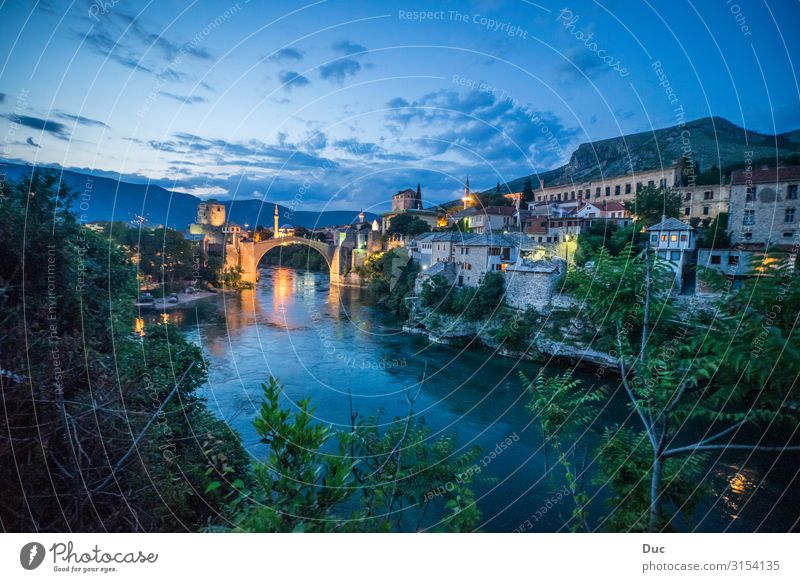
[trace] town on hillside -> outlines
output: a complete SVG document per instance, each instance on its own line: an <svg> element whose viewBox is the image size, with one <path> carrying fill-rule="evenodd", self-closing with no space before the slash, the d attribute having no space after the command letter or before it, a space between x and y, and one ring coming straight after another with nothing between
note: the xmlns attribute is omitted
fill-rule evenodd
<svg viewBox="0 0 800 582"><path fill-rule="evenodd" d="M519 309L548 306L567 265L580 258L582 236L629 229L632 236L647 240L654 257L674 273L673 293L709 298L717 294L699 273L715 271L727 277L734 290L761 268L757 260L769 249L773 253L789 253L797 246L797 215L800 166L787 165L748 167L733 171L720 185L694 185L685 179L684 168L677 162L669 167L577 183L546 184L541 180L527 192L500 193L500 185L490 197L470 189L468 176L460 202L447 205L424 205L421 186L398 191L391 198L391 210L369 223L362 212L348 225L315 229L296 228L281 218L276 204L271 228L242 226L226 220L225 205L212 199L198 205L196 222L190 225L185 236L205 257L222 255L225 272L237 272L243 281L253 283L258 280L258 262L273 247L300 244L315 247L325 258L334 285L363 286L360 268L368 258L395 249L404 249L408 258L421 268L418 285L437 275L456 287L478 287L490 271L506 275L506 301ZM638 214L637 204L650 206ZM647 221L643 213L659 215Z"/></svg>

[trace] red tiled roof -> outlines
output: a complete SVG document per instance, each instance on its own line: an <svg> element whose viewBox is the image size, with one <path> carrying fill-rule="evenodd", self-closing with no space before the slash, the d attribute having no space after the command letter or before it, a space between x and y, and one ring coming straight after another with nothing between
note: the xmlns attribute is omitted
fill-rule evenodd
<svg viewBox="0 0 800 582"><path fill-rule="evenodd" d="M766 169L753 169L749 174L745 169L737 170L732 173L731 180L731 184L744 184L751 183L755 184L785 181L800 180L800 166L785 166L781 167L773 167Z"/></svg>
<svg viewBox="0 0 800 582"><path fill-rule="evenodd" d="M510 216L516 214L516 208L509 206L487 206L481 210L486 214L493 214L497 215Z"/></svg>

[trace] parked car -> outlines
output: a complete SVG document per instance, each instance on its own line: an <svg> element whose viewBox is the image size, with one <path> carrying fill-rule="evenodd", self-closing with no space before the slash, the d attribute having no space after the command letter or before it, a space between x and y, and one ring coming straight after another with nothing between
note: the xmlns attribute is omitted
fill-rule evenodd
<svg viewBox="0 0 800 582"><path fill-rule="evenodd" d="M151 293L147 292L146 292L139 294L139 302L142 303L150 303L154 302L154 298Z"/></svg>
<svg viewBox="0 0 800 582"><path fill-rule="evenodd" d="M178 294L176 293L171 293L168 299L169 304L170 303L178 303L179 301Z"/></svg>

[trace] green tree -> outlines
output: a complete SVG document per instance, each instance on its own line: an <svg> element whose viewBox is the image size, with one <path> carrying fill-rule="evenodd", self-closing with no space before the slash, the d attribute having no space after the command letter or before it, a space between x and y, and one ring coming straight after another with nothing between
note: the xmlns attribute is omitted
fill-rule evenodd
<svg viewBox="0 0 800 582"><path fill-rule="evenodd" d="M480 516L468 484L479 471L474 470L478 449L459 453L455 436L449 435L432 438L430 429L412 413L415 397L408 395L409 409L406 418L396 418L383 433L378 428L387 424L377 416L362 418L352 410L350 431L338 431L314 420L314 411L308 399L303 399L290 409L281 407L280 400L283 389L275 378L264 385L264 400L254 426L269 450L267 461L256 466L257 487L243 492L235 504L234 526L236 530L266 532L379 531L420 529L431 506L437 508L441 515L437 522L440 528L453 531L470 531L476 527Z"/></svg>
<svg viewBox="0 0 800 582"><path fill-rule="evenodd" d="M526 202L525 203L534 201L534 193L531 179L530 177L526 177L524 182L522 194L522 202Z"/></svg>
<svg viewBox="0 0 800 582"><path fill-rule="evenodd" d="M393 235L414 236L430 231L430 227L427 222L411 214L406 213L402 213L392 217L388 233Z"/></svg>
<svg viewBox="0 0 800 582"><path fill-rule="evenodd" d="M697 239L697 244L698 248L707 248L726 249L731 247L731 242L728 230L728 214L725 212L721 212L709 222L707 226L700 228Z"/></svg>
<svg viewBox="0 0 800 582"><path fill-rule="evenodd" d="M624 203L625 208L635 216L638 224L645 227L661 222L663 217L678 217L681 205L681 198L679 193L669 188L658 188L651 186L646 186L636 192L635 199Z"/></svg>

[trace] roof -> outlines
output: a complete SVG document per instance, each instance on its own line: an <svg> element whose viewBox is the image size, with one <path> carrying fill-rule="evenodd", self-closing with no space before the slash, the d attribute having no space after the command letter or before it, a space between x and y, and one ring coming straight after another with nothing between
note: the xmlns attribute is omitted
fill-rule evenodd
<svg viewBox="0 0 800 582"><path fill-rule="evenodd" d="M507 216L512 216L516 213L516 209L511 206L487 206L482 209L482 213L487 214L493 214Z"/></svg>
<svg viewBox="0 0 800 582"><path fill-rule="evenodd" d="M748 172L747 170L737 170L732 173L731 178L731 184L746 184L775 183L783 181L791 181L795 180L800 181L800 166L782 166L763 169L754 169Z"/></svg>
<svg viewBox="0 0 800 582"><path fill-rule="evenodd" d="M457 246L477 247L480 246L506 247L513 247L534 248L534 244L532 240L523 233L505 233L503 234L480 234L474 235L457 244Z"/></svg>
<svg viewBox="0 0 800 582"><path fill-rule="evenodd" d="M597 207L604 211L625 211L626 209L624 205L619 202L612 200L608 201L605 201L593 203L592 204Z"/></svg>
<svg viewBox="0 0 800 582"><path fill-rule="evenodd" d="M650 231L681 230L679 231L688 230L692 231L695 230L692 226L675 218L670 217L657 224L650 226L645 230Z"/></svg>

